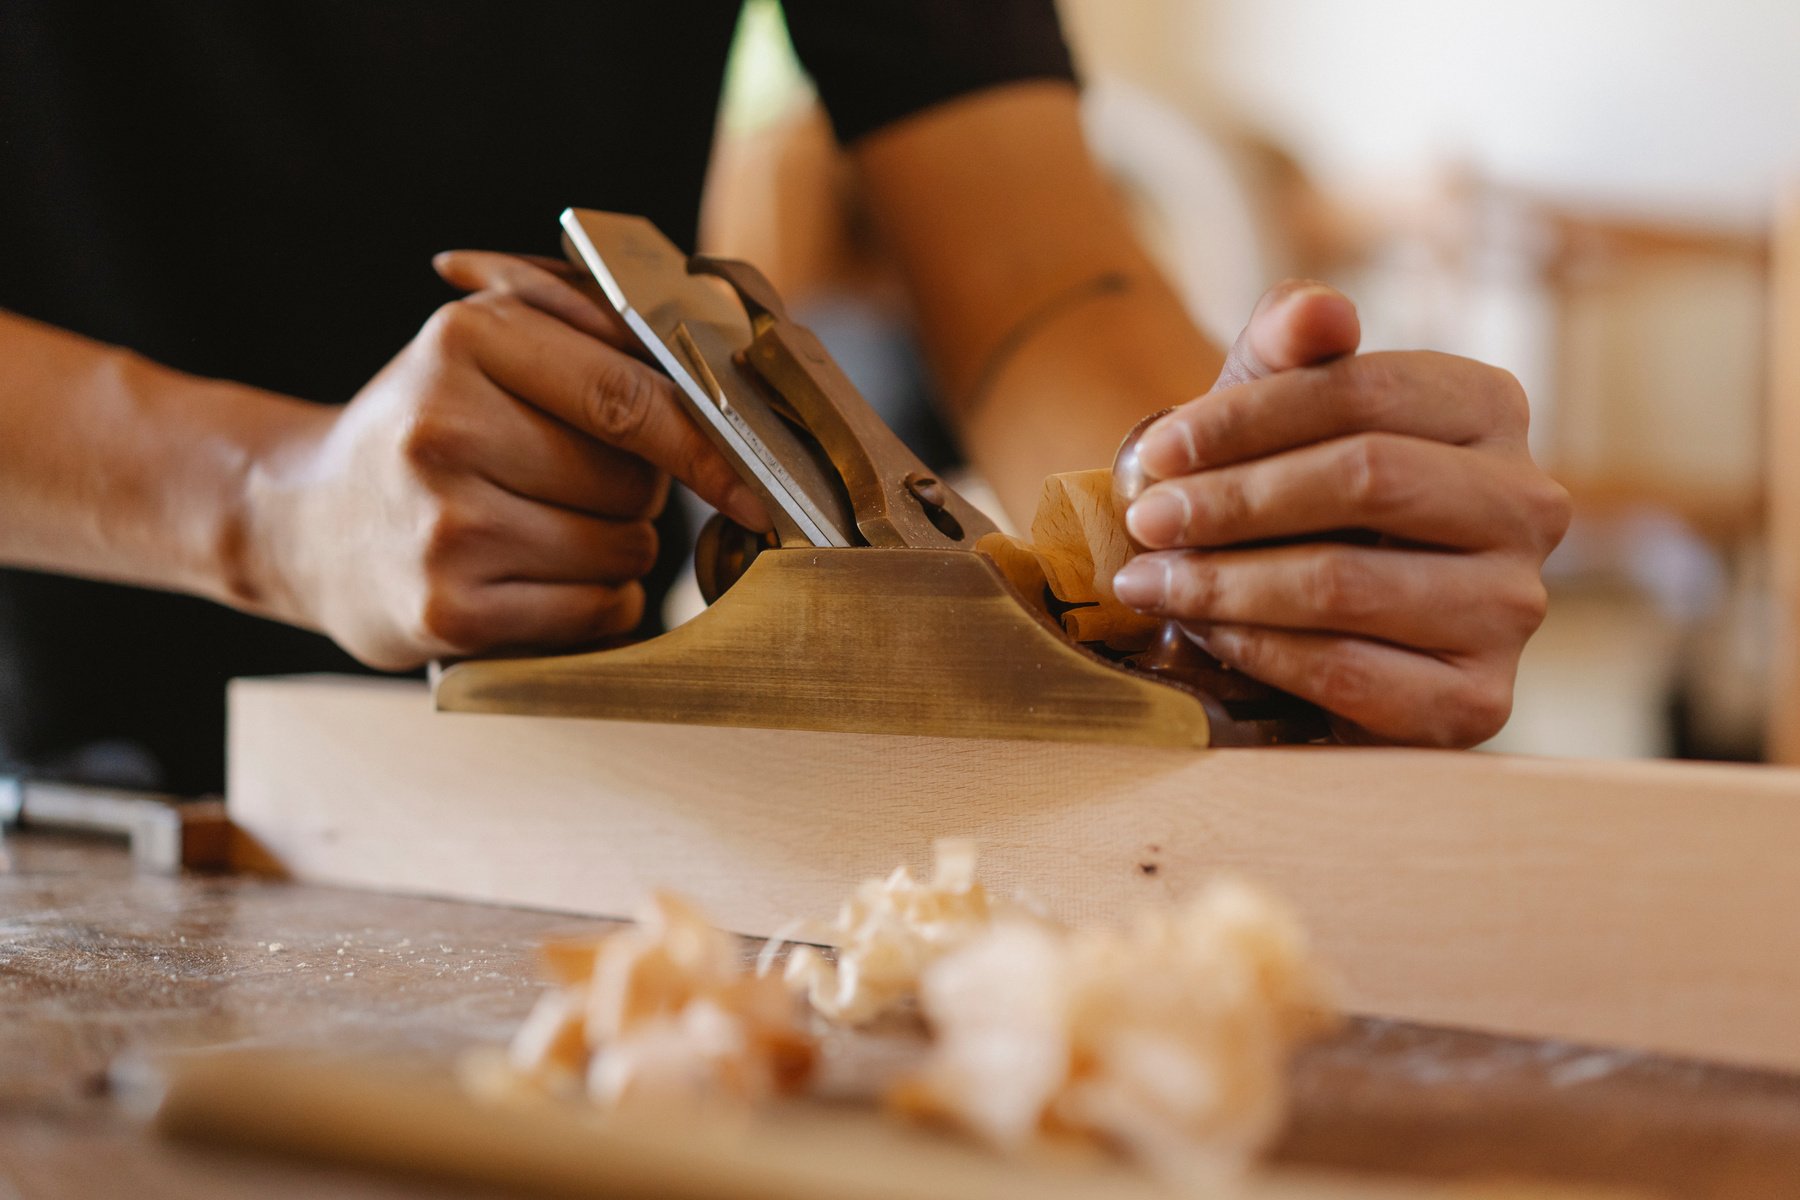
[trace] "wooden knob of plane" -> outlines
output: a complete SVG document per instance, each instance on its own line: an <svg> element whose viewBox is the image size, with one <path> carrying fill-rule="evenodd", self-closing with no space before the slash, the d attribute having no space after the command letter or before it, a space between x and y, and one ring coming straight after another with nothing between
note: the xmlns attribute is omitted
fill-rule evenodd
<svg viewBox="0 0 1800 1200"><path fill-rule="evenodd" d="M697 584L705 602L709 605L717 601L746 571L759 553L773 545L771 536L747 529L720 513L714 513L703 525L696 541L694 564Z"/></svg>

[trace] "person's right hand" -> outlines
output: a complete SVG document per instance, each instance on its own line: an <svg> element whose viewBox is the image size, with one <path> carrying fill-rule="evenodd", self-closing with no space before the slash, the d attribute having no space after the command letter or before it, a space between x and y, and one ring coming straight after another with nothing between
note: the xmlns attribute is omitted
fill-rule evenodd
<svg viewBox="0 0 1800 1200"><path fill-rule="evenodd" d="M625 350L634 343L617 318L543 265L504 255L464 254L440 259L440 270L455 283L478 279L483 290L438 309L414 340L340 411L323 410L308 428L261 458L250 472L245 528L258 605L277 616L318 629L370 666L401 670L442 655L577 645L631 630L646 600L638 580L654 563L658 544L651 520L664 503L670 473L746 527L768 528L762 504L681 410L672 381Z"/></svg>
<svg viewBox="0 0 1800 1200"><path fill-rule="evenodd" d="M1119 598L1143 612L1178 619L1191 638L1228 666L1322 706L1343 740L1467 747L1493 737L1509 717L1520 654L1547 611L1541 568L1571 520L1568 493L1533 462L1527 441L1529 407L1519 383L1504 370L1468 359L1420 350L1356 355L1361 330L1353 304L1330 287L1295 279L1268 291L1229 354L1216 388L1150 424L1137 443L1138 462L1153 482L1131 506L1126 522L1135 540L1146 548L1113 581Z"/></svg>

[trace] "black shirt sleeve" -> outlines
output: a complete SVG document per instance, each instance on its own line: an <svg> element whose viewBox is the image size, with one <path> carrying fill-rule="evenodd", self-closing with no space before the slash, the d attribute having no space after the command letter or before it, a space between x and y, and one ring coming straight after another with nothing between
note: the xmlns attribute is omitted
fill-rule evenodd
<svg viewBox="0 0 1800 1200"><path fill-rule="evenodd" d="M925 108L990 86L1033 79L1074 80L1074 70L1052 0L785 0L783 5L796 51L815 82L840 140L845 143Z"/></svg>

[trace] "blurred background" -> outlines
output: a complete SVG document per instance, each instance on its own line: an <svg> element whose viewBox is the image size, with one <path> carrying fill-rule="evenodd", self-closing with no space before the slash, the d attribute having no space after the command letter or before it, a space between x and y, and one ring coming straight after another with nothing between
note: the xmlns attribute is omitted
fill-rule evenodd
<svg viewBox="0 0 1800 1200"><path fill-rule="evenodd" d="M1202 325L1228 343L1267 284L1292 274L1328 280L1359 301L1368 349L1433 348L1480 358L1512 369L1532 396L1534 453L1575 495L1577 522L1549 566L1551 616L1526 653L1514 717L1493 747L1546 755L1800 760L1800 650L1800 405L1800 5L1793 0L1459 0L1061 0L1084 81L1086 129L1161 263ZM749 0L735 50L702 231L703 249L757 260L921 454L943 467L952 452L935 420L898 289L860 213L854 185L788 42L778 0Z"/></svg>

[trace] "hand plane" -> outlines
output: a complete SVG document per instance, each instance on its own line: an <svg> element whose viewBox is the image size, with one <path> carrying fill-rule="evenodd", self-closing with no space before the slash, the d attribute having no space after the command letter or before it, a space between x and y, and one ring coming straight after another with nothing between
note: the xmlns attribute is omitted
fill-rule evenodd
<svg viewBox="0 0 1800 1200"><path fill-rule="evenodd" d="M868 405L814 335L789 318L773 286L749 263L684 254L642 217L573 209L563 213L564 249L630 328L647 356L674 381L689 416L763 500L775 528L753 533L717 514L703 527L695 551L695 574L709 607L684 625L633 645L540 657L471 659L435 667L432 692L438 709L695 724L950 736L1208 746L1315 741L1328 736L1320 710L1219 666L1170 623L1137 637L1082 636L1085 604L1069 605L1019 544L918 460Z"/></svg>

